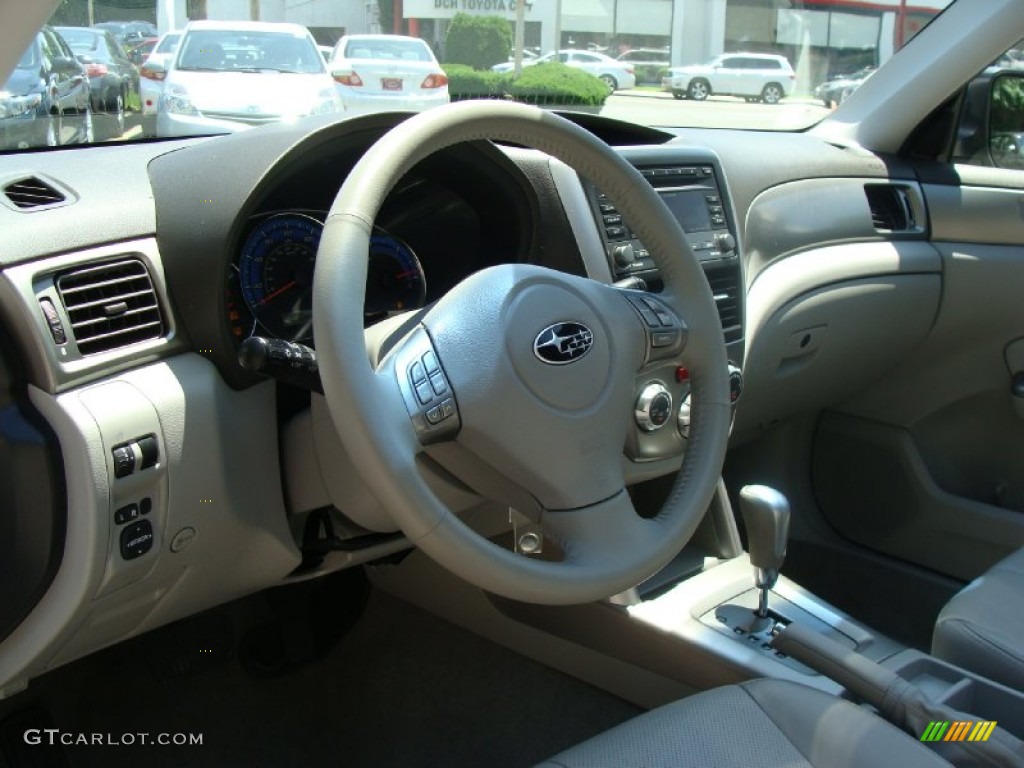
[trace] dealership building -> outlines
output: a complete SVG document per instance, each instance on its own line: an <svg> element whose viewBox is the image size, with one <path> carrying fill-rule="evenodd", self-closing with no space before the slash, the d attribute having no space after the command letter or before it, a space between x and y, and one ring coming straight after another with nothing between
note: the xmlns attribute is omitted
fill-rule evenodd
<svg viewBox="0 0 1024 768"><path fill-rule="evenodd" d="M398 32L423 37L442 54L447 23L458 13L501 16L515 23L517 2L524 1L525 45L544 52L560 47L594 48L615 55L635 47L664 50L671 65L702 62L719 53L736 51L780 53L789 57L807 88L832 73L881 64L947 3L942 0L389 0L158 0L157 21L161 31L182 26L189 18L231 19L256 18L267 21L287 21L307 25L322 44L331 44L343 33Z"/></svg>

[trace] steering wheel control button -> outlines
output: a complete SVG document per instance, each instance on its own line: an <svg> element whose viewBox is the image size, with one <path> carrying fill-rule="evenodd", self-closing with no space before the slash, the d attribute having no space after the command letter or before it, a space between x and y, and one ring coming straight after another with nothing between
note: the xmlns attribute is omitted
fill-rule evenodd
<svg viewBox="0 0 1024 768"><path fill-rule="evenodd" d="M439 371L430 376L429 379L431 387L435 395L440 396L444 394L448 391L448 386L443 374Z"/></svg>
<svg viewBox="0 0 1024 768"><path fill-rule="evenodd" d="M114 514L114 521L116 525L122 525L138 518L140 514L139 506L135 504L129 504L116 510Z"/></svg>
<svg viewBox="0 0 1024 768"><path fill-rule="evenodd" d="M410 368L410 378L414 385L416 385L426 381L427 375L424 366L420 361L415 361Z"/></svg>
<svg viewBox="0 0 1024 768"><path fill-rule="evenodd" d="M678 337L678 331L656 331L650 334L651 346L655 348L659 348L672 346L676 341Z"/></svg>
<svg viewBox="0 0 1024 768"><path fill-rule="evenodd" d="M671 418L673 407L672 395L661 382L653 382L646 385L637 399L634 412L637 425L644 431L652 432L664 426Z"/></svg>
<svg viewBox="0 0 1024 768"><path fill-rule="evenodd" d="M552 365L563 365L575 362L587 354L592 348L594 341L593 333L590 328L582 323L574 321L562 321L545 327L535 338L533 346L535 356L543 362Z"/></svg>
<svg viewBox="0 0 1024 768"><path fill-rule="evenodd" d="M152 548L154 541L154 534L152 525L149 520L144 519L132 523L122 530L120 534L120 552L123 559L130 560L140 557L145 554Z"/></svg>
<svg viewBox="0 0 1024 768"><path fill-rule="evenodd" d="M395 372L404 401L418 438L425 445L451 437L458 432L460 425L450 383L441 367L429 336L421 326L413 332L401 349L395 362Z"/></svg>
<svg viewBox="0 0 1024 768"><path fill-rule="evenodd" d="M424 405L428 405L434 397L433 391L428 382L425 380L418 383L414 384L415 392L420 404Z"/></svg>

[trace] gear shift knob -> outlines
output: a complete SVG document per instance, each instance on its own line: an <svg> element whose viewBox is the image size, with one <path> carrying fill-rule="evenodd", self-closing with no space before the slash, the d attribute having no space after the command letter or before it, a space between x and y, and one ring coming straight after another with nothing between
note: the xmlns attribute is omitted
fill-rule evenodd
<svg viewBox="0 0 1024 768"><path fill-rule="evenodd" d="M766 486L750 485L742 488L740 492L740 507L747 531L749 556L755 571L755 584L761 591L758 613L762 618L767 616L767 592L775 584L785 556L789 530L790 508L787 498L777 490Z"/></svg>

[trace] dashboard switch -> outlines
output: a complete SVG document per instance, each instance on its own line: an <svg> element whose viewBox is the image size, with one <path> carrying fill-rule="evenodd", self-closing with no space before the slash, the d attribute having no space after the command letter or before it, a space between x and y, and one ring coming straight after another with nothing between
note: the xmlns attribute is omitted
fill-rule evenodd
<svg viewBox="0 0 1024 768"><path fill-rule="evenodd" d="M129 504L116 510L114 516L114 522L118 525L122 525L139 517L139 507L135 504Z"/></svg>
<svg viewBox="0 0 1024 768"><path fill-rule="evenodd" d="M120 550L122 557L126 560L135 559L145 554L152 548L154 541L154 534L152 525L149 520L143 519L135 522L122 529L120 536Z"/></svg>
<svg viewBox="0 0 1024 768"><path fill-rule="evenodd" d="M635 417L637 425L646 432L652 432L664 426L672 416L672 396L665 386L659 382L651 382L644 387L636 402L635 409Z"/></svg>
<svg viewBox="0 0 1024 768"><path fill-rule="evenodd" d="M137 439L137 444L142 455L141 468L146 469L155 466L159 457L158 442L153 434Z"/></svg>
<svg viewBox="0 0 1024 768"><path fill-rule="evenodd" d="M135 470L135 456L134 452L129 444L125 444L113 448L112 453L114 464L114 473L116 478L122 478L131 475Z"/></svg>

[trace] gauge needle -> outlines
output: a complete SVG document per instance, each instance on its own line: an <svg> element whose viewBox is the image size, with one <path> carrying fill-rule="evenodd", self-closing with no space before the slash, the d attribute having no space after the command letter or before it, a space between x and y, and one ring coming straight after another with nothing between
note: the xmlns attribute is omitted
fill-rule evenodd
<svg viewBox="0 0 1024 768"><path fill-rule="evenodd" d="M279 288L263 298L259 303L261 306L266 304L279 295L289 290L297 285L297 281L293 280L292 281Z"/></svg>

